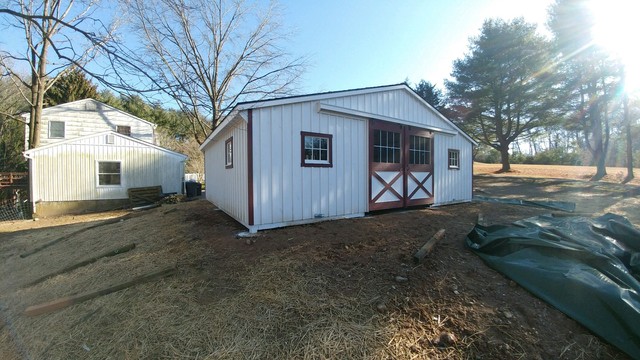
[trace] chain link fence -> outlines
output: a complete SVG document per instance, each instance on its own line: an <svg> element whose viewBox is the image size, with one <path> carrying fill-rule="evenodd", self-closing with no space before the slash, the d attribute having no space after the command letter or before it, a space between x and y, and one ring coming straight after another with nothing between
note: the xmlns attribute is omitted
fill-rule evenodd
<svg viewBox="0 0 640 360"><path fill-rule="evenodd" d="M0 221L20 220L29 219L31 218L31 205L28 199L28 194L24 191L13 192L12 196L7 199L0 199Z"/></svg>

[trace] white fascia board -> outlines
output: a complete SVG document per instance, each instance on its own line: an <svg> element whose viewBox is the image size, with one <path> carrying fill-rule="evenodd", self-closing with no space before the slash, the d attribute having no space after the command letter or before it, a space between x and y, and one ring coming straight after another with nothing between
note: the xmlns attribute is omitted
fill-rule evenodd
<svg viewBox="0 0 640 360"><path fill-rule="evenodd" d="M23 153L26 158L31 158L33 154L34 154L43 150L67 144L73 144L85 139L101 136L110 135L117 137L149 147L169 154L183 159L183 161L187 159L188 156L159 146L148 142L125 135L110 130L108 131L91 134L81 137L74 138L59 142L54 143L39 147L28 150Z"/></svg>
<svg viewBox="0 0 640 360"><path fill-rule="evenodd" d="M311 95L302 95L279 99L275 99L250 102L238 106L236 110L245 110L258 108L292 104L296 103L305 102L321 101L323 100L347 96L354 96L399 89L403 89L407 86L403 84L396 85L393 85L351 90L336 91Z"/></svg>
<svg viewBox="0 0 640 360"><path fill-rule="evenodd" d="M454 131L431 126L420 124L416 125L416 123L409 121L372 113L326 104L318 102L317 105L317 111L320 113L328 113L341 114L353 116L367 119L368 118L403 124L408 125L417 126L431 131L454 136L458 134L458 132Z"/></svg>

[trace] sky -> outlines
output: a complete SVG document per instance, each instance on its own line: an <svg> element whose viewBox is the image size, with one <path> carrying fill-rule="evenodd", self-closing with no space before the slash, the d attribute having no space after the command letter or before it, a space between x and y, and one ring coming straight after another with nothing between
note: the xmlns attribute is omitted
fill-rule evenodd
<svg viewBox="0 0 640 360"><path fill-rule="evenodd" d="M548 7L555 0L317 0L279 0L282 15L281 20L283 28L291 30L292 34L284 47L293 57L307 57L308 67L297 85L296 92L303 94L401 83L408 80L410 84L416 84L421 80L429 81L444 91L444 79L449 78L454 60L463 57L467 51L470 37L479 35L484 20L491 18L511 19L523 16L527 22L537 23L540 31L548 33L545 25ZM0 29L0 47L22 47L19 36L6 36L11 29L2 25Z"/></svg>
<svg viewBox="0 0 640 360"><path fill-rule="evenodd" d="M444 90L444 80L449 78L454 60L463 57L467 51L470 37L477 36L485 19L492 18L511 19L523 16L526 21L539 24L540 33L548 33L546 29L547 9L554 0L407 0L403 1L357 0L342 1L334 0L311 1L301 0L281 0L283 25L293 29L293 34L287 46L291 55L308 57L309 67L299 83L300 93L313 93L401 83L407 80L413 85L424 79Z"/></svg>

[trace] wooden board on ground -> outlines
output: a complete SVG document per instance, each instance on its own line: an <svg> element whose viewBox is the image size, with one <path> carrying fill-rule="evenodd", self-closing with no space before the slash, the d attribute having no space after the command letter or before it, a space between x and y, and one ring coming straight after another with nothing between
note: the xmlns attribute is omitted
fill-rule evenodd
<svg viewBox="0 0 640 360"><path fill-rule="evenodd" d="M25 309L24 313L28 316L35 316L52 312L101 296L125 289L132 286L173 274L175 271L175 267L170 267L162 270L147 274L117 285L91 292L67 297L60 298L44 303L31 306Z"/></svg>
<svg viewBox="0 0 640 360"><path fill-rule="evenodd" d="M436 243L444 237L445 233L445 229L441 229L437 232L431 237L429 241L428 241L420 248L418 252L415 253L413 257L415 263L420 263L432 250Z"/></svg>

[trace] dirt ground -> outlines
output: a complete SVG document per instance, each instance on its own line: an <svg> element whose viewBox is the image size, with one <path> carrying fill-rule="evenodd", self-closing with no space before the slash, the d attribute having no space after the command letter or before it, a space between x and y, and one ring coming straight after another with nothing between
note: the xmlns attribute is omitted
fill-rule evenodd
<svg viewBox="0 0 640 360"><path fill-rule="evenodd" d="M540 208L479 202L374 214L360 219L339 220L265 231L252 238L236 237L244 228L203 199L137 212L122 211L0 224L0 359L128 358L249 359L301 358L306 359L628 359L622 353L486 265L464 245L465 236L473 227L480 212L489 223L506 223L550 211ZM481 175L474 179L474 192L482 196L575 201L580 212L597 214L611 211L627 216L636 226L640 225L640 188L636 186L555 179ZM140 284L43 315L28 316L23 313L28 306L75 294L82 294L118 284L168 266L177 268L173 275ZM31 285L34 280L92 256L134 242L136 248ZM414 265L412 255L440 228L447 233L422 264ZM63 235L70 235L57 243L24 258L19 256ZM108 219L119 219L83 231Z"/></svg>

